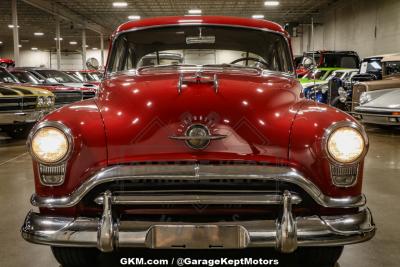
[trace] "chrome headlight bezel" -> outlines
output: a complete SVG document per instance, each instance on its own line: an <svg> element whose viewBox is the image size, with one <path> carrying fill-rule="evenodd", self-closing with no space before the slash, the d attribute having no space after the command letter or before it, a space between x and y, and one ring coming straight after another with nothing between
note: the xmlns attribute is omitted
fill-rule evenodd
<svg viewBox="0 0 400 267"><path fill-rule="evenodd" d="M71 130L66 126L60 122L50 121L45 121L36 125L31 131L28 138L27 143L28 149L33 159L39 163L48 166L54 166L62 164L66 162L70 157L72 153L74 145L73 136ZM38 157L37 156L34 152L32 148L32 143L33 139L38 132L45 128L55 128L60 131L64 134L68 143L68 147L67 151L63 157L55 162L50 162L44 161Z"/></svg>
<svg viewBox="0 0 400 267"><path fill-rule="evenodd" d="M364 127L357 123L349 121L341 121L331 125L331 126L326 129L322 141L322 149L330 162L337 166L348 166L357 164L364 159L365 156L368 151L369 146L369 142L368 137L364 129ZM363 139L364 143L364 148L362 152L358 157L358 158L350 162L343 162L339 161L332 156L329 150L329 140L333 133L342 128L349 128L353 129L359 133Z"/></svg>
<svg viewBox="0 0 400 267"><path fill-rule="evenodd" d="M371 95L366 92L365 92L361 93L361 94L359 98L359 101L360 105L366 104L367 103L371 101L372 101L372 99Z"/></svg>

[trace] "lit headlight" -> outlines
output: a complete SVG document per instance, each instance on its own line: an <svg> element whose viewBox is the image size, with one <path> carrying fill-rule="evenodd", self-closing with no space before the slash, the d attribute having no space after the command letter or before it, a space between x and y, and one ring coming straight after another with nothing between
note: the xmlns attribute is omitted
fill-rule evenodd
<svg viewBox="0 0 400 267"><path fill-rule="evenodd" d="M348 164L356 162L364 153L366 149L366 141L362 133L358 130L352 127L348 126L344 126L334 130L329 136L327 142L327 151L333 160L341 164Z"/></svg>
<svg viewBox="0 0 400 267"><path fill-rule="evenodd" d="M344 103L347 99L347 92L343 87L339 87L338 90L339 100Z"/></svg>
<svg viewBox="0 0 400 267"><path fill-rule="evenodd" d="M371 94L369 94L365 92L363 92L360 96L360 97L359 101L361 105L362 105L371 101L372 99L370 95Z"/></svg>
<svg viewBox="0 0 400 267"><path fill-rule="evenodd" d="M58 163L65 159L69 153L71 144L66 134L61 130L55 127L49 127L44 127L39 129L33 136L30 143L31 147L31 152L34 157L40 162L44 164L53 164Z"/></svg>

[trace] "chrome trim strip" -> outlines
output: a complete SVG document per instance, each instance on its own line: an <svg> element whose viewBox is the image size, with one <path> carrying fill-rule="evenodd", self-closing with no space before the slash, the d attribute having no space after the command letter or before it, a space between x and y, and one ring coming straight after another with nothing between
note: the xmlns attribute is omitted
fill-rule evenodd
<svg viewBox="0 0 400 267"><path fill-rule="evenodd" d="M32 205L39 207L53 208L72 207L79 203L85 195L95 187L101 184L117 181L147 179L197 180L208 179L249 179L280 182L285 182L297 185L310 195L318 204L324 207L341 208L352 208L365 206L366 202L364 195L352 197L341 197L337 198L324 195L320 189L312 182L293 168L287 167L247 164L235 164L229 165L225 164L219 165L190 162L186 164L177 164L173 165L161 164L123 165L119 165L105 168L89 178L71 194L67 196L57 197L43 197L33 194L31 200Z"/></svg>
<svg viewBox="0 0 400 267"><path fill-rule="evenodd" d="M337 216L314 216L293 218L293 223L296 223L297 247L318 246L339 246L364 242L370 239L374 236L376 228L369 210L365 209L357 213ZM218 222L212 221L204 223L186 222L134 221L119 221L114 224L115 237L112 241L114 248L121 247L145 247L152 248L153 243L149 237L154 226L170 226L178 230L187 227L207 227L220 228L237 226L242 227L248 238L247 247L277 247L277 227L275 219L270 220L242 221L224 221ZM98 231L100 224L100 218L70 217L58 217L41 215L30 211L27 216L21 230L23 238L32 243L56 246L79 247L98 247Z"/></svg>
<svg viewBox="0 0 400 267"><path fill-rule="evenodd" d="M132 192L132 194L126 194L120 195L114 192L110 202L114 205L140 205L165 204L200 205L198 204L207 205L218 205L229 204L234 205L238 204L251 205L279 205L283 203L283 199L282 195L277 193L273 194L265 194L259 193L245 194L238 192L234 194L170 194L156 195L149 193L147 195L139 194ZM291 194L291 200L292 204L298 204L302 201L301 197L295 194ZM102 205L104 197L101 195L94 200L96 204Z"/></svg>

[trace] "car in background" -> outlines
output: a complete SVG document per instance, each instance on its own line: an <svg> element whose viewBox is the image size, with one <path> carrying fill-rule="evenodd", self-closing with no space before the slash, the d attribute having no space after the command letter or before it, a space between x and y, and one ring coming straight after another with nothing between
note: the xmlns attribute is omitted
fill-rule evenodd
<svg viewBox="0 0 400 267"><path fill-rule="evenodd" d="M324 80L319 80L315 82L311 82L303 83L303 91L305 98L313 100L322 103L328 104L338 108L339 104L338 99L332 93L329 86L331 79L338 79L346 81L351 79L354 75L358 73L358 69L337 69L333 71L329 67L329 71L323 77ZM320 68L323 69L328 69L326 68Z"/></svg>
<svg viewBox="0 0 400 267"><path fill-rule="evenodd" d="M295 75L288 33L277 23L240 17L204 16L197 20L176 16L131 21L119 26L112 36L106 74L98 97L64 107L42 119L32 131L27 142L33 161L36 191L30 202L39 209L28 213L21 229L22 235L29 242L52 246L53 254L62 266L90 266L101 252L113 252L120 248L175 249L216 249L275 248L281 253L293 253L304 266L334 266L345 245L368 241L375 235L375 226L362 191L364 161L368 148L368 138L364 129L354 118L336 109L301 97L301 86ZM150 54L179 50L186 63L178 64L138 66L140 60ZM46 145L50 138L54 144L50 147Z"/></svg>
<svg viewBox="0 0 400 267"><path fill-rule="evenodd" d="M81 70L79 71L63 71L66 73L74 77L80 81L86 83L97 85L99 85L104 74L96 70Z"/></svg>
<svg viewBox="0 0 400 267"><path fill-rule="evenodd" d="M81 91L84 99L88 99L96 96L98 88L98 86L93 84L85 83L62 71L50 69L38 68L26 67L21 68L15 68L15 71L23 70L29 72L34 76L42 83L48 85L56 85L60 86L71 87Z"/></svg>
<svg viewBox="0 0 400 267"><path fill-rule="evenodd" d="M0 58L0 67L7 68L12 68L16 65L15 64L14 60L6 58Z"/></svg>
<svg viewBox="0 0 400 267"><path fill-rule="evenodd" d="M304 76L303 78L299 79L300 83L302 84L303 88L307 88L313 86L319 85L327 83L329 79L333 77L332 74L336 72L337 71L342 71L337 74L337 75L342 76L340 75L345 75L349 72L358 71L358 69L354 69L336 68L331 67L329 68L316 68L311 71Z"/></svg>
<svg viewBox="0 0 400 267"><path fill-rule="evenodd" d="M326 51L323 50L319 51L313 51L305 52L301 61L296 67L296 72L299 76L303 76L315 68L343 68L350 69L359 68L360 60L358 54L354 51ZM296 60L299 62L299 59Z"/></svg>
<svg viewBox="0 0 400 267"><path fill-rule="evenodd" d="M384 125L391 125L400 126L400 83L399 88L379 90L375 91L363 92L360 97L360 105L356 107L353 116L360 120L361 122L366 123Z"/></svg>
<svg viewBox="0 0 400 267"><path fill-rule="evenodd" d="M382 60L389 57L399 55L397 54L386 54L384 55L379 55L367 57L363 59L360 65L359 73L353 77L353 81L356 82L379 80L382 80L383 76L382 75Z"/></svg>
<svg viewBox="0 0 400 267"><path fill-rule="evenodd" d="M56 83L47 83L46 80L40 80L34 75L30 72L26 70L18 68L19 69L12 69L9 73L5 72L4 73L9 80L14 80L14 83L19 84L23 84L27 86L31 86L46 89L52 92L55 96L55 107L58 108L64 105L73 103L87 98L79 88L71 87Z"/></svg>
<svg viewBox="0 0 400 267"><path fill-rule="evenodd" d="M352 107L351 111L354 112L356 107L360 105L360 98L362 93L372 91L388 89L396 88L400 88L400 54L392 54L384 56L381 60L380 59L382 80L355 81L352 86Z"/></svg>
<svg viewBox="0 0 400 267"><path fill-rule="evenodd" d="M20 86L13 84L6 84L2 83L0 86L0 129L5 132L11 137L16 138L26 137L33 125L35 123L54 108L54 95L47 90L30 87Z"/></svg>

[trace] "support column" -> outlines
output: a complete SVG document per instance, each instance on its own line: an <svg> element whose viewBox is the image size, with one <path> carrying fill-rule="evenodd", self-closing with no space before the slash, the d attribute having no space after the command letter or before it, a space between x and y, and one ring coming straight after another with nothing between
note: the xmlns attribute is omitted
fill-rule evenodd
<svg viewBox="0 0 400 267"><path fill-rule="evenodd" d="M104 35L102 34L100 34L100 41L101 57L101 69L105 68L104 67Z"/></svg>
<svg viewBox="0 0 400 267"><path fill-rule="evenodd" d="M61 68L61 44L60 27L60 21L59 16L56 16L56 42L57 60L57 69L60 70Z"/></svg>
<svg viewBox="0 0 400 267"><path fill-rule="evenodd" d="M14 57L15 65L16 67L20 66L19 51L19 31L18 27L17 8L17 0L12 0L12 14L13 34L13 39L14 53Z"/></svg>
<svg viewBox="0 0 400 267"><path fill-rule="evenodd" d="M86 31L84 28L82 31L82 69L85 70L86 68Z"/></svg>

